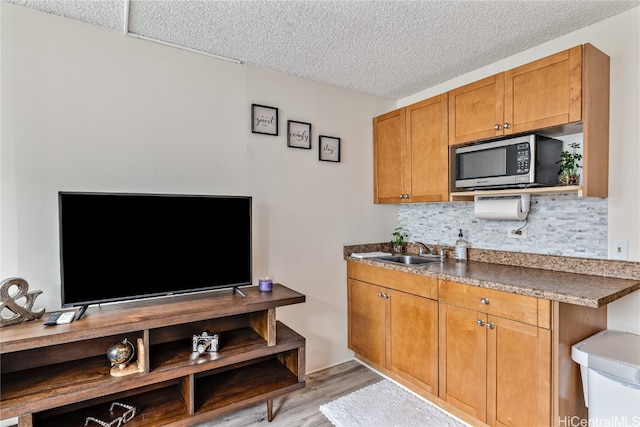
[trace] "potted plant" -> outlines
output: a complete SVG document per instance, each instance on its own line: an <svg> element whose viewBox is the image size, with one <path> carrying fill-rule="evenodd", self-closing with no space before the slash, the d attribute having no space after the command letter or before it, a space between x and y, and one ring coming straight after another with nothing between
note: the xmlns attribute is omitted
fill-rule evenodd
<svg viewBox="0 0 640 427"><path fill-rule="evenodd" d="M391 242L393 246L393 251L396 253L401 253L402 251L405 240L405 236L402 231L402 227L397 227L392 234L393 238Z"/></svg>
<svg viewBox="0 0 640 427"><path fill-rule="evenodd" d="M576 150L581 147L579 143L572 143L568 145L572 150L571 152L567 151L561 151L561 159L556 163L560 165L559 170L559 181L561 185L578 185L580 177L578 173L578 169L583 167L577 163L583 158L582 154L577 153Z"/></svg>

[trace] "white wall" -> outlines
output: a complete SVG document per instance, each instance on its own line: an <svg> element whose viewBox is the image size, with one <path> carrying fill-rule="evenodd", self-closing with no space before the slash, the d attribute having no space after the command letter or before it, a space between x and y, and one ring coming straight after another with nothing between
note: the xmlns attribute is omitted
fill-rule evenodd
<svg viewBox="0 0 640 427"><path fill-rule="evenodd" d="M0 278L24 277L33 289L43 290L36 303L51 311L60 308L57 196L58 190L213 194L248 194L254 197L254 279L267 274L307 296L306 304L278 309L278 317L307 338L307 371L312 371L350 359L353 355L347 349L345 264L341 257L344 244L386 240L397 222L395 206L379 206L372 204L372 117L394 108L396 102L233 63L125 36L114 31L50 15L2 2L2 125L0 159ZM254 103L279 107L281 134L277 137L250 133L250 105ZM286 148L286 119L310 122L313 126L312 150ZM341 163L318 162L318 134L342 137Z"/></svg>
<svg viewBox="0 0 640 427"><path fill-rule="evenodd" d="M609 194L608 201L608 239L625 239L629 241L629 261L640 261L640 167L640 63L640 7L624 13L493 64L400 100L397 106L404 106L480 79L518 66L580 44L590 43L611 57ZM608 327L640 334L640 291L608 305Z"/></svg>

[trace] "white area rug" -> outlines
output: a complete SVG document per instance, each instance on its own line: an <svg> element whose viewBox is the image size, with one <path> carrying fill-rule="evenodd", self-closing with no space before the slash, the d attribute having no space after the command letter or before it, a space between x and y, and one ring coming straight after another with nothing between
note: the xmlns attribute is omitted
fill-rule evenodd
<svg viewBox="0 0 640 427"><path fill-rule="evenodd" d="M469 425L445 412L436 406L388 380L384 380L320 406L320 410L335 427L421 427L431 426L438 427L444 426L465 427Z"/></svg>

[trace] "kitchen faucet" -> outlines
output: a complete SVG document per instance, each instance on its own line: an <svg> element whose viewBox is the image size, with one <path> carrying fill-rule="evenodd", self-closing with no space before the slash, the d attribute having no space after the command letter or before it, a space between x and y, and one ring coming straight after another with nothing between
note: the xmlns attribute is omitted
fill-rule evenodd
<svg viewBox="0 0 640 427"><path fill-rule="evenodd" d="M425 244L421 242L417 241L413 241L414 244L423 246L426 250L426 252L428 255L432 255L433 253L429 247ZM423 254L423 250L421 247L419 250L419 254Z"/></svg>

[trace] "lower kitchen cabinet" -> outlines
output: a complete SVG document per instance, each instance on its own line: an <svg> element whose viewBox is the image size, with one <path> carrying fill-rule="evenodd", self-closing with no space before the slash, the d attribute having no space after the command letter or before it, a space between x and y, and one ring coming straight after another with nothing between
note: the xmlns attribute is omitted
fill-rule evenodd
<svg viewBox="0 0 640 427"><path fill-rule="evenodd" d="M387 290L387 314L389 334L387 340L386 365L390 371L409 380L416 380L431 393L437 393L438 366L438 305L435 301L405 293L391 290Z"/></svg>
<svg viewBox="0 0 640 427"><path fill-rule="evenodd" d="M476 311L447 304L440 304L440 358L440 398L481 421L486 421L486 350L487 346L485 329L476 323L480 320Z"/></svg>
<svg viewBox="0 0 640 427"><path fill-rule="evenodd" d="M584 402L579 367L571 358L571 345L607 328L607 305L594 308L476 286L349 261L347 265L349 347L359 359L470 423L485 423L491 426L565 426L576 420L588 420L588 412Z"/></svg>
<svg viewBox="0 0 640 427"><path fill-rule="evenodd" d="M438 378L438 305L436 300L399 290L420 289L420 292L428 291L431 286L435 292L436 280L386 269L385 274L389 275L386 287L382 286L383 276L378 283L365 282L372 279L367 275L370 266L354 263L354 268L350 268L350 276L348 280L348 295L349 347L358 357L393 377L401 379L437 396ZM417 282L427 282L425 286Z"/></svg>
<svg viewBox="0 0 640 427"><path fill-rule="evenodd" d="M386 306L386 301L381 296L384 289L377 286L356 280L348 279L348 346L353 351L377 366L385 366Z"/></svg>
<svg viewBox="0 0 640 427"><path fill-rule="evenodd" d="M454 406L491 426L520 426L533 425L542 426L551 424L551 346L552 338L550 329L494 315L493 301L504 303L494 311L505 311L507 299L514 298L512 318L524 309L538 310L541 323L546 324L547 302L542 301L542 307L538 307L538 299L444 281L440 282L441 301L439 310L440 328L440 378L439 397ZM449 291L453 295L451 299L460 304L460 295L471 289L464 307L446 302ZM488 296L478 297L475 292L485 292Z"/></svg>
<svg viewBox="0 0 640 427"><path fill-rule="evenodd" d="M551 421L551 330L488 315L487 325L493 325L492 329L487 329L487 424L499 426L521 426L533 423L538 426L548 425Z"/></svg>

